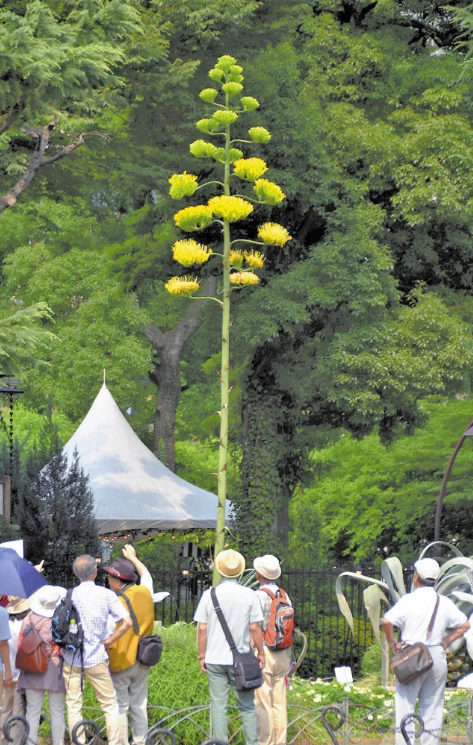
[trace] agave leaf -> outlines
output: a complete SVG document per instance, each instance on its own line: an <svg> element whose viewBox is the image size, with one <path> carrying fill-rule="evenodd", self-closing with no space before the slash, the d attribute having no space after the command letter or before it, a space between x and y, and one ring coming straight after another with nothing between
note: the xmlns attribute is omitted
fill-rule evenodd
<svg viewBox="0 0 473 745"><path fill-rule="evenodd" d="M436 584L438 585L440 581L447 573L450 575L464 570L462 568L473 569L473 560L467 557L456 557L446 562L441 568L440 572L439 577ZM455 569L456 566L459 569Z"/></svg>
<svg viewBox="0 0 473 745"><path fill-rule="evenodd" d="M365 582L365 583L377 585L389 591L389 587L385 582L369 577L351 572L343 572L337 577L335 589L340 610L349 625L349 626L354 636L354 625L353 616L342 590L342 585L343 577L349 577L358 581Z"/></svg>
<svg viewBox="0 0 473 745"><path fill-rule="evenodd" d="M459 591L453 591L451 595L462 601L473 606L473 594L463 592Z"/></svg>
<svg viewBox="0 0 473 745"><path fill-rule="evenodd" d="M385 581L389 588L393 602L396 602L401 596L406 594L402 565L398 557L390 557L382 562L381 567L381 573L384 581Z"/></svg>
<svg viewBox="0 0 473 745"><path fill-rule="evenodd" d="M440 545L449 547L454 555L457 557L463 557L462 552L455 546L447 542L441 541L433 541L424 548L419 557L419 560L423 558L427 552L431 547Z"/></svg>
<svg viewBox="0 0 473 745"><path fill-rule="evenodd" d="M374 634L379 644L381 644L380 632L379 628L381 605L381 600L384 600L388 606L391 604L379 586L375 585L371 585L363 591L364 604L373 627Z"/></svg>

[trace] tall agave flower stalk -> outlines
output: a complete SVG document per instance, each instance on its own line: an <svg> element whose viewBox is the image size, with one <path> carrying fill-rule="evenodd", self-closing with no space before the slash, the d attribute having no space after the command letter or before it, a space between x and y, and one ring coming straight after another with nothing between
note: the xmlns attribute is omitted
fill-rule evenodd
<svg viewBox="0 0 473 745"><path fill-rule="evenodd" d="M216 301L222 309L220 436L218 474L218 501L215 543L215 556L224 548L229 423L230 317L230 300L232 291L257 284L261 281L255 272L264 266L265 255L262 250L270 246L282 247L292 238L282 225L269 222L260 225L257 231L258 240L236 238L232 239L232 226L248 217L254 210L254 205L278 205L286 197L279 186L263 177L268 168L264 160L258 157L245 157L237 145L267 144L272 137L266 128L258 126L249 127L247 137L232 139L231 130L240 118L260 107L256 98L242 95L243 69L232 56L227 55L220 57L208 76L218 85L201 90L200 98L214 109L209 118L200 119L196 124L197 129L213 141L199 139L190 144L190 151L195 157L214 160L222 168L222 179L199 184L197 176L186 172L174 175L169 179L171 197L177 199L191 197L198 191L213 185L219 192L204 203L185 207L174 216L177 226L186 233L203 230L213 224L220 225L222 238L220 252L191 238L179 240L173 245L173 258L185 268L196 268L217 258L221 266L221 279L220 296L208 298ZM200 286L199 279L196 275L172 277L166 284L168 292L193 299ZM218 575L214 570L214 584L218 583ZM247 248L251 244L258 246L258 250Z"/></svg>
<svg viewBox="0 0 473 745"><path fill-rule="evenodd" d="M381 580L350 572L344 572L339 575L336 582L336 591L339 607L354 634L353 615L342 590L342 582L346 577L369 585L363 592L365 607L371 622L376 639L380 642L380 630L379 625L381 613L381 601L389 607L397 602L406 592L403 569L401 562L397 557L390 557L381 563ZM456 546L440 541L435 541L424 548L418 559L424 558L428 553L441 564L441 571L434 588L437 593L448 596L466 615L471 615L473 608L473 587L470 579L473 575L473 557L465 557ZM449 647L450 651L457 652L466 643L467 651L473 660L473 635L469 634L457 640ZM443 562L439 556L432 556L432 550L440 546L446 546L453 553L453 558Z"/></svg>

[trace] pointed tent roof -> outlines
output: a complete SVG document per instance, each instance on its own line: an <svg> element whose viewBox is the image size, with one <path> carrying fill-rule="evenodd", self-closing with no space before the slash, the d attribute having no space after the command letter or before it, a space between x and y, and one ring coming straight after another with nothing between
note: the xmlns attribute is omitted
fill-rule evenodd
<svg viewBox="0 0 473 745"><path fill-rule="evenodd" d="M175 529L206 528L215 528L217 501L216 495L190 484L169 470L142 442L125 419L109 390L104 383L84 420L63 449L70 462L76 448L79 455L82 468L89 476L95 504L96 518L100 534L129 530L140 531Z"/></svg>

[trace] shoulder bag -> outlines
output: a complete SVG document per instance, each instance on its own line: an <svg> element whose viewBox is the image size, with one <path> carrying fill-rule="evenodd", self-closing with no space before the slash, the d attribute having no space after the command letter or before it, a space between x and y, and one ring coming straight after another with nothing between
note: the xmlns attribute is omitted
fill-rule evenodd
<svg viewBox="0 0 473 745"><path fill-rule="evenodd" d="M34 673L43 674L47 669L49 661L54 651L54 645L53 643L49 657L46 653L44 644L39 631L47 622L49 619L45 618L43 623L40 622L37 627L30 619L25 619L21 630L15 665L19 669L27 672ZM29 630L26 630L27 623L29 623Z"/></svg>
<svg viewBox="0 0 473 745"><path fill-rule="evenodd" d="M433 664L433 660L427 645L421 642L418 642L411 645L405 643L399 652L392 657L390 664L391 668L400 684L407 683L419 676L422 673L430 669ZM426 639L430 637L435 621L441 597L437 596L436 604L427 630Z"/></svg>
<svg viewBox="0 0 473 745"><path fill-rule="evenodd" d="M137 652L137 661L146 666L151 667L158 663L161 657L163 647L163 643L161 637L154 634L141 637L139 631L139 626L136 615L133 609L130 599L124 594L124 590L117 594L124 599L127 605L132 620L134 632L140 637Z"/></svg>
<svg viewBox="0 0 473 745"><path fill-rule="evenodd" d="M216 588L211 588L211 598L215 611L233 655L233 664L235 676L235 688L240 691L258 688L263 684L263 677L261 668L257 659L252 651L245 653L240 653L237 648L227 623L217 599Z"/></svg>

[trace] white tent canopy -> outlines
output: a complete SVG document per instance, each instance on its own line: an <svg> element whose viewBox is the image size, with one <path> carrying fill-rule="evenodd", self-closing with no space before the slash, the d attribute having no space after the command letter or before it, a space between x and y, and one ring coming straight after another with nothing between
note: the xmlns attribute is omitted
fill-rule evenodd
<svg viewBox="0 0 473 745"><path fill-rule="evenodd" d="M104 534L131 530L142 533L152 530L207 528L215 527L217 503L217 496L191 484L170 471L139 439L121 412L109 390L104 383L84 420L64 448L70 463L75 450L77 450L83 470L89 475L99 533Z"/></svg>

